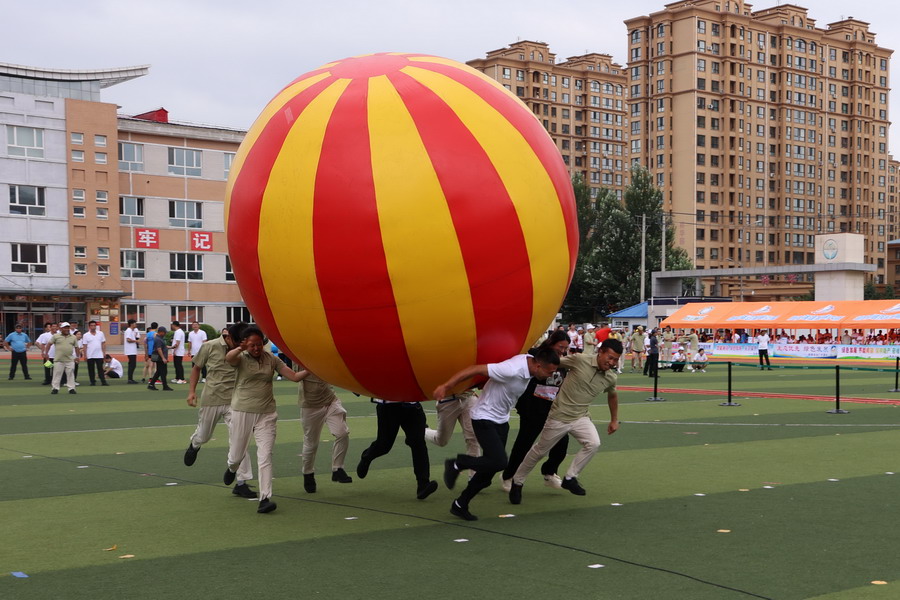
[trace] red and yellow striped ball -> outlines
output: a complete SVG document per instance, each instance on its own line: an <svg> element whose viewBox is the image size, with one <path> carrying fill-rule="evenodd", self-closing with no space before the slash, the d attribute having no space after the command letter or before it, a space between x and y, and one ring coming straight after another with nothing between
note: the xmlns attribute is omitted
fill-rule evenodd
<svg viewBox="0 0 900 600"><path fill-rule="evenodd" d="M429 55L382 53L339 60L298 77L271 101L248 132L232 165L227 191L226 228L232 266L241 293L256 322L282 350L327 381L360 394L400 401L428 399L433 389L465 365L501 361L528 348L554 318L571 280L578 244L575 204L569 176L553 141L527 107L495 81L458 62Z"/></svg>

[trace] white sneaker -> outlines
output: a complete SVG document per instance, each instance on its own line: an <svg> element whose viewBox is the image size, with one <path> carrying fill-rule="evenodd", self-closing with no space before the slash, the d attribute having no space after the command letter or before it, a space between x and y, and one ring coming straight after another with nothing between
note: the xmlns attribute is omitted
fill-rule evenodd
<svg viewBox="0 0 900 600"><path fill-rule="evenodd" d="M548 475L544 475L544 484L548 487L558 489L562 489L562 480L556 473Z"/></svg>
<svg viewBox="0 0 900 600"><path fill-rule="evenodd" d="M80 383L79 382L75 382L75 386L80 386Z"/></svg>
<svg viewBox="0 0 900 600"><path fill-rule="evenodd" d="M281 381L282 379L282 375L281 377L280 375L276 377L276 381Z"/></svg>
<svg viewBox="0 0 900 600"><path fill-rule="evenodd" d="M201 381L203 383L205 383L206 382L206 378L202 378Z"/></svg>
<svg viewBox="0 0 900 600"><path fill-rule="evenodd" d="M511 489L512 481L512 479L502 479L501 483L501 487L502 489L505 493L509 493Z"/></svg>
<svg viewBox="0 0 900 600"><path fill-rule="evenodd" d="M701 372L705 373L706 371L705 369L701 369Z"/></svg>
<svg viewBox="0 0 900 600"><path fill-rule="evenodd" d="M180 383L180 380L174 378L170 380L170 384L171 383L177 384Z"/></svg>

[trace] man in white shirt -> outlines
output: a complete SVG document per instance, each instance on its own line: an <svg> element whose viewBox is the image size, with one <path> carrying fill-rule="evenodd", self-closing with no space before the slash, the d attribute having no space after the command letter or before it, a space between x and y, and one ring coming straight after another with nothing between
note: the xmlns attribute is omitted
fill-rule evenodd
<svg viewBox="0 0 900 600"><path fill-rule="evenodd" d="M36 339L36 343L41 352L45 362L44 370L45 376L42 385L51 385L53 369L52 366L55 349L50 343L51 338L58 330L57 323L46 323L44 327L44 332ZM49 367L46 366L46 362L50 363Z"/></svg>
<svg viewBox="0 0 900 600"><path fill-rule="evenodd" d="M197 356L203 343L207 341L208 337L205 331L200 328L200 324L195 320L191 325L192 329L188 334L188 342L190 346L190 354L192 358ZM205 365L201 370L202 380L204 383L205 381L207 373Z"/></svg>
<svg viewBox="0 0 900 600"><path fill-rule="evenodd" d="M763 362L765 358L765 362L767 369L772 371L768 352L768 346L770 339L769 334L767 330L762 330L757 337L760 370L764 369Z"/></svg>
<svg viewBox="0 0 900 600"><path fill-rule="evenodd" d="M129 318L127 327L124 333L124 352L128 361L128 375L127 384L137 384L133 377L136 365L138 350L138 344L141 335L136 326L136 321Z"/></svg>
<svg viewBox="0 0 900 600"><path fill-rule="evenodd" d="M184 379L183 359L185 355L185 334L178 321L173 321L171 325L173 333L172 342L173 360L175 371L175 378L170 381L173 383L184 384L188 382Z"/></svg>
<svg viewBox="0 0 900 600"><path fill-rule="evenodd" d="M459 371L446 382L434 390L433 397L439 400L452 395L451 388L474 377L489 377L482 393L471 409L472 426L483 454L479 457L462 454L445 461L444 481L449 489L453 488L460 471L467 469L475 471L466 488L452 504L450 513L468 521L478 520L476 516L469 512L469 503L477 493L489 486L494 475L506 467L508 459L505 448L509 430L509 415L516 402L525 390L531 378L545 379L557 370L560 357L551 349L540 350L534 357L526 354L518 355L500 363L472 365Z"/></svg>
<svg viewBox="0 0 900 600"><path fill-rule="evenodd" d="M705 353L701 347L693 357L692 362L693 364L691 369L695 372L706 372L705 368L708 362L708 357Z"/></svg>
<svg viewBox="0 0 900 600"><path fill-rule="evenodd" d="M82 355L87 361L90 384L92 386L96 385L95 376L95 369L98 374L102 386L107 386L103 365L104 357L106 353L106 342L105 335L97 327L97 322L92 320L88 323L89 331L83 334L81 341L83 346Z"/></svg>
<svg viewBox="0 0 900 600"><path fill-rule="evenodd" d="M113 379L121 379L124 373L123 367L120 361L112 357L106 353L103 368L106 377Z"/></svg>
<svg viewBox="0 0 900 600"><path fill-rule="evenodd" d="M683 372L687 359L687 357L682 348L679 348L675 353L672 360L671 368L672 372Z"/></svg>

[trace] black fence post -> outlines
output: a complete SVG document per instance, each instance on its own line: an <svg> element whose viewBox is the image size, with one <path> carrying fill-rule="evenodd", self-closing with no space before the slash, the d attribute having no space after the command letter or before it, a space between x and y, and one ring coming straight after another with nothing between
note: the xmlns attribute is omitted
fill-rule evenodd
<svg viewBox="0 0 900 600"><path fill-rule="evenodd" d="M840 364L835 365L835 408L826 412L829 414L847 414L850 412L840 408Z"/></svg>
<svg viewBox="0 0 900 600"><path fill-rule="evenodd" d="M895 385L893 389L887 391L895 393L900 392L900 357L897 356L895 366Z"/></svg>
<svg viewBox="0 0 900 600"><path fill-rule="evenodd" d="M720 406L740 406L740 404L732 402L732 362L728 360L727 367L727 402L724 403L720 403Z"/></svg>
<svg viewBox="0 0 900 600"><path fill-rule="evenodd" d="M654 383L653 396L645 400L651 402L662 402L666 400L658 396L658 380L659 366L659 362L657 361L654 372Z"/></svg>

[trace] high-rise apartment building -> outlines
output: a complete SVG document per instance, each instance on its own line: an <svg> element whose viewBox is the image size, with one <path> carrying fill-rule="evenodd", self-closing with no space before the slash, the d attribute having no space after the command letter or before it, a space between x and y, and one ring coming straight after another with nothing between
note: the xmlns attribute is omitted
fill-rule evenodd
<svg viewBox="0 0 900 600"><path fill-rule="evenodd" d="M467 63L497 81L527 104L552 137L571 173L581 175L595 196L601 187L615 190L620 196L628 182L629 159L627 148L627 82L624 70L609 55L593 53L570 57L559 64L547 43L521 40L501 49L489 51L484 59L471 60Z"/></svg>
<svg viewBox="0 0 900 600"><path fill-rule="evenodd" d="M677 226L677 241L701 268L755 267L814 263L814 235L847 231L865 235L866 262L877 265L875 283L885 283L886 242L897 234L890 231L888 189L888 107L890 50L878 46L868 24L852 17L820 28L803 7L787 4L754 12L743 0L687 0L666 5L664 10L625 21L629 37L628 78L630 155L651 170Z"/></svg>
<svg viewBox="0 0 900 600"><path fill-rule="evenodd" d="M165 325L173 320L206 322L218 327L250 318L231 273L224 231L224 196L229 167L245 132L231 129L169 122L165 109L133 117L117 116L117 106L100 101L101 89L148 74L148 67L95 70L55 70L0 64L0 330L8 332L20 321L34 334L48 321L77 321L83 330L86 320L98 320L112 343L120 343L120 324L133 317L143 326L153 320Z"/></svg>

